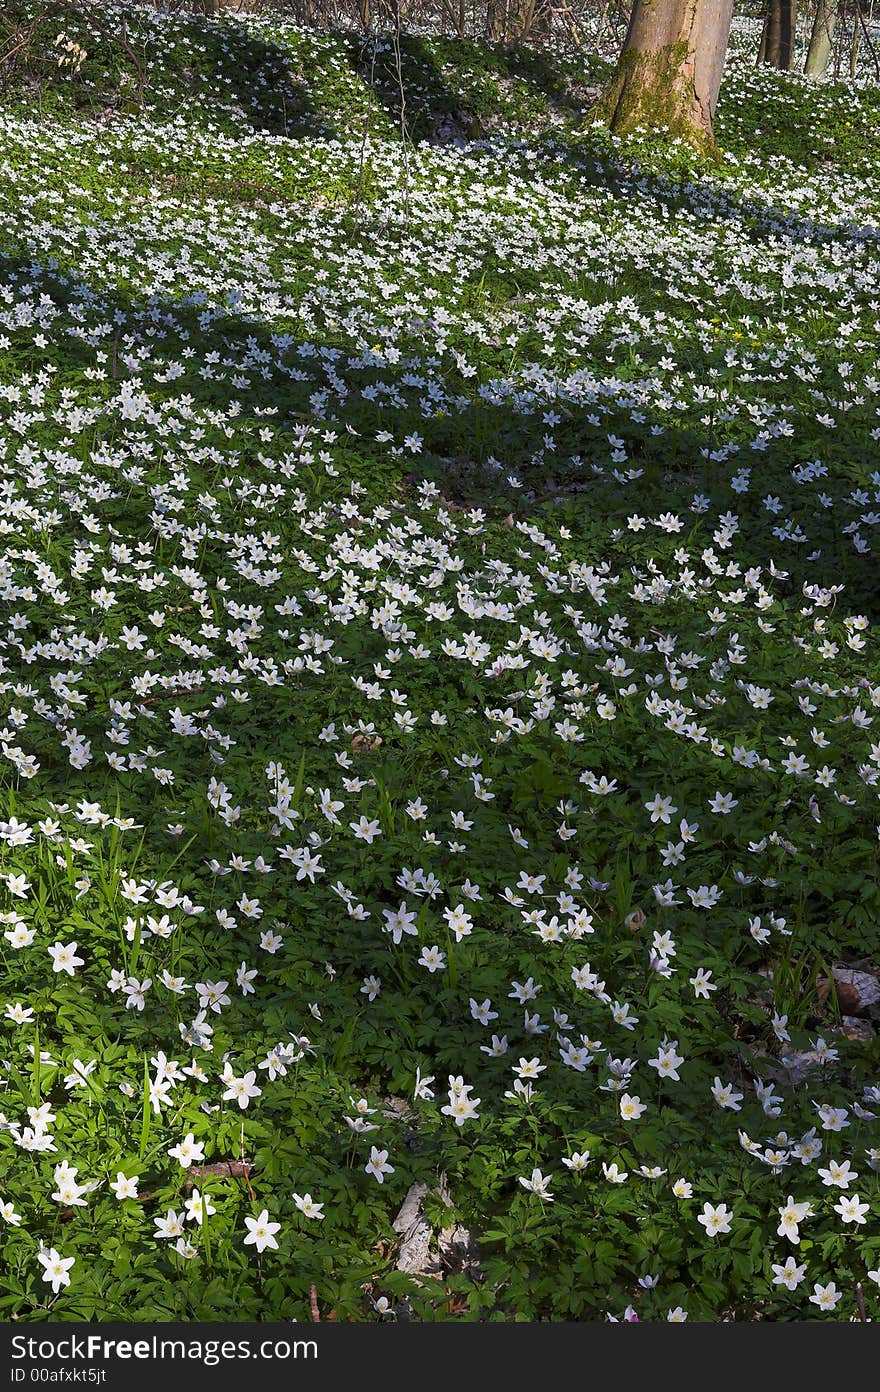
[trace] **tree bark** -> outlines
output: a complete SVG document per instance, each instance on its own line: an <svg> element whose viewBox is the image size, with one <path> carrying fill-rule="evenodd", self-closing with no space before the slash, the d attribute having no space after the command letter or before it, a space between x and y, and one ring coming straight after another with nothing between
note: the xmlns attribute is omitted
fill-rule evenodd
<svg viewBox="0 0 880 1392"><path fill-rule="evenodd" d="M728 42L733 0L635 0L624 46L614 77L600 100L596 113L617 134L638 128L663 129L702 149L714 146L712 124Z"/></svg>
<svg viewBox="0 0 880 1392"><path fill-rule="evenodd" d="M796 34L797 0L769 0L768 6L765 16L758 61L785 71L790 71L792 67Z"/></svg>
<svg viewBox="0 0 880 1392"><path fill-rule="evenodd" d="M839 0L817 0L817 7L805 64L805 75L815 81L821 81L826 77L832 52L833 42L839 11Z"/></svg>
<svg viewBox="0 0 880 1392"><path fill-rule="evenodd" d="M852 9L852 33L849 68L851 80L855 78L857 70L860 36L859 20L860 10L860 0L853 0Z"/></svg>
<svg viewBox="0 0 880 1392"><path fill-rule="evenodd" d="M549 0L536 0L533 12L529 38L546 42L550 40L552 17L550 13L550 7Z"/></svg>
<svg viewBox="0 0 880 1392"><path fill-rule="evenodd" d="M779 0L767 0L764 17L757 63L776 66L776 58L778 54L780 9Z"/></svg>
<svg viewBox="0 0 880 1392"><path fill-rule="evenodd" d="M486 38L492 42L499 42L504 32L504 16L501 0L487 0L485 30Z"/></svg>
<svg viewBox="0 0 880 1392"><path fill-rule="evenodd" d="M759 66L765 63L766 59L768 31L768 24L769 12L765 12L757 57L756 61Z"/></svg>

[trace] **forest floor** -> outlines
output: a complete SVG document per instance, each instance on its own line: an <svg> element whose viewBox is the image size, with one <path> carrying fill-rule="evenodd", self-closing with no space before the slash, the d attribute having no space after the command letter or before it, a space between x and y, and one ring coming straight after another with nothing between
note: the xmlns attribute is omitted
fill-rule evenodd
<svg viewBox="0 0 880 1392"><path fill-rule="evenodd" d="M880 981L880 679L876 537L880 516L880 86L871 73L823 86L755 69L756 22L735 28L712 163L648 135L621 143L589 121L610 60L405 36L403 40L308 33L264 17L205 20L48 0L37 20L7 4L0 22L0 496L0 1318L23 1320L309 1319L311 1287L323 1319L846 1319L880 1315Z"/></svg>

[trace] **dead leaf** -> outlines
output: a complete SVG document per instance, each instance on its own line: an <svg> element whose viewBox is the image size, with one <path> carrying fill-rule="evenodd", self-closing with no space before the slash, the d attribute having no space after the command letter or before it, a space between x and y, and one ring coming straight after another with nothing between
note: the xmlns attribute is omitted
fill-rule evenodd
<svg viewBox="0 0 880 1392"><path fill-rule="evenodd" d="M842 981L835 981L835 994L843 1016L851 1016L857 1013L861 1004L858 989L850 983Z"/></svg>
<svg viewBox="0 0 880 1392"><path fill-rule="evenodd" d="M872 1024L868 1020L848 1015L842 1015L840 1030L834 1032L841 1033L846 1039L862 1042L870 1042L875 1038Z"/></svg>
<svg viewBox="0 0 880 1392"><path fill-rule="evenodd" d="M379 748L383 742L380 736L371 737L363 734L355 734L351 741L351 748L357 752L372 752Z"/></svg>
<svg viewBox="0 0 880 1392"><path fill-rule="evenodd" d="M832 970L837 996L840 1003L842 1013L851 1015L862 1013L880 1000L880 981L877 976L870 973L849 968L834 966Z"/></svg>

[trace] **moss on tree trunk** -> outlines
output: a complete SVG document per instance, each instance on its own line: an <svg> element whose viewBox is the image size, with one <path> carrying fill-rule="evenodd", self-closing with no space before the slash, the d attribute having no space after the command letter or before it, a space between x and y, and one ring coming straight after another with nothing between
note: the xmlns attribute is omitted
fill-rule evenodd
<svg viewBox="0 0 880 1392"><path fill-rule="evenodd" d="M719 90L730 25L732 0L636 0L623 50L614 77L599 102L595 114L616 133L623 134L640 127L660 131L683 138L699 149L710 152L714 147L712 121Z"/></svg>
<svg viewBox="0 0 880 1392"><path fill-rule="evenodd" d="M684 70L688 46L678 42L656 52L632 51L623 53L616 76L598 104L597 113L617 134L624 134L638 128L665 130L674 136L682 136L699 144L710 144L712 139L711 123L707 124L694 96L693 85Z"/></svg>

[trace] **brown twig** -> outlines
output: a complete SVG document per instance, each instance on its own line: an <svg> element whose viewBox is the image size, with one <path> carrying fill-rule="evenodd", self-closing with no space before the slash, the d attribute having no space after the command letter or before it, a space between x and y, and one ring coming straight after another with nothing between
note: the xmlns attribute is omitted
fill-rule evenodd
<svg viewBox="0 0 880 1392"><path fill-rule="evenodd" d="M211 1176L218 1176L224 1178L242 1178L246 1177L249 1161L232 1159L201 1165L195 1165L190 1168L190 1175L196 1178L203 1178Z"/></svg>
<svg viewBox="0 0 880 1392"><path fill-rule="evenodd" d="M240 1155L241 1173L246 1185L251 1201L255 1201L256 1197L250 1179L250 1174L249 1167L251 1162L246 1155L245 1148L245 1127L244 1120L242 1120L240 1134Z"/></svg>
<svg viewBox="0 0 880 1392"><path fill-rule="evenodd" d="M27 45L31 37L31 31L26 36L17 43L13 48L9 50L0 57L0 64L6 63L11 57L23 47Z"/></svg>
<svg viewBox="0 0 880 1392"><path fill-rule="evenodd" d="M317 1298L316 1286L314 1282L310 1284L309 1293L309 1304L311 1317L312 1321L316 1323L321 1322Z"/></svg>
<svg viewBox="0 0 880 1392"><path fill-rule="evenodd" d="M123 13L121 25L121 33L119 37L119 42L137 70L139 85L139 100L143 107L146 82L146 73L144 67L138 58L129 42L126 19Z"/></svg>
<svg viewBox="0 0 880 1392"><path fill-rule="evenodd" d="M863 1289L861 1282L857 1282L855 1287L856 1303L860 1323L868 1323L865 1305Z"/></svg>
<svg viewBox="0 0 880 1392"><path fill-rule="evenodd" d="M255 1202L256 1196L251 1183L248 1165L245 1162L242 1167L242 1177L243 1177L251 1200Z"/></svg>
<svg viewBox="0 0 880 1392"><path fill-rule="evenodd" d="M149 706L163 700L173 699L201 693L205 689L201 687L195 688L185 688L168 692L160 693L155 696L142 699L135 704L139 707L142 706Z"/></svg>

